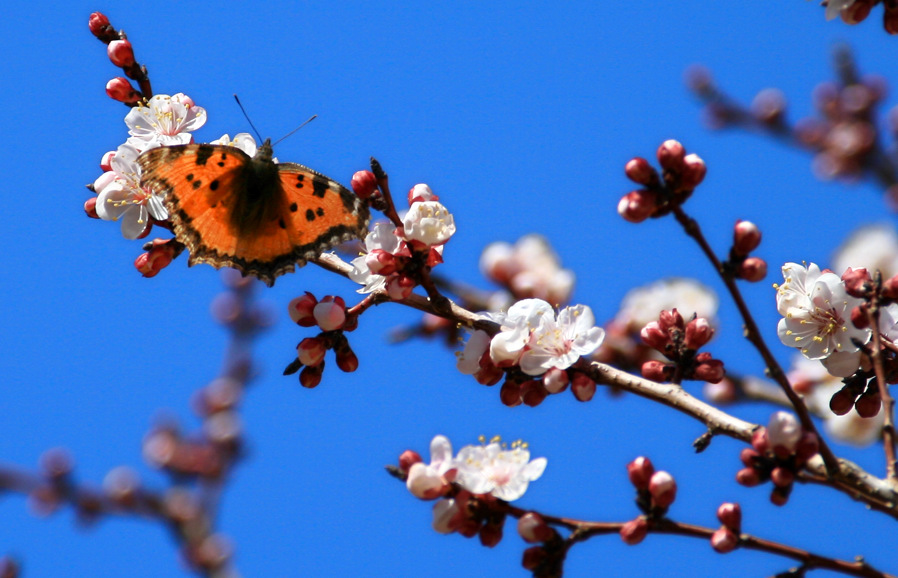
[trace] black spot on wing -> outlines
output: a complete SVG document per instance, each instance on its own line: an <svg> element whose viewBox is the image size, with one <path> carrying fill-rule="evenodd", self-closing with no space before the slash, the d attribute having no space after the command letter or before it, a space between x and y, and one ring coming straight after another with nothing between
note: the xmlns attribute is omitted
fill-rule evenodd
<svg viewBox="0 0 898 578"><path fill-rule="evenodd" d="M310 209L309 208L306 212L305 216L307 221L311 222L315 220L316 216L314 212Z"/></svg>
<svg viewBox="0 0 898 578"><path fill-rule="evenodd" d="M297 203L294 202L290 205L289 209L291 212L295 212L298 210L298 206Z"/></svg>
<svg viewBox="0 0 898 578"><path fill-rule="evenodd" d="M209 159L215 151L215 147L211 145L204 145L199 145L197 149L196 160L196 165L205 165Z"/></svg>
<svg viewBox="0 0 898 578"><path fill-rule="evenodd" d="M315 175L312 180L313 190L313 195L320 198L324 198L325 194L330 188L330 181L324 177L319 175Z"/></svg>
<svg viewBox="0 0 898 578"><path fill-rule="evenodd" d="M323 217L324 215L324 211L322 207L318 207L316 211L316 215L319 217Z"/></svg>
<svg viewBox="0 0 898 578"><path fill-rule="evenodd" d="M192 183L193 190L194 189L195 190L200 188L201 186L202 188L202 182L201 180L197 180Z"/></svg>
<svg viewBox="0 0 898 578"><path fill-rule="evenodd" d="M209 185L210 190L215 191L219 188L219 182L217 179L212 181Z"/></svg>

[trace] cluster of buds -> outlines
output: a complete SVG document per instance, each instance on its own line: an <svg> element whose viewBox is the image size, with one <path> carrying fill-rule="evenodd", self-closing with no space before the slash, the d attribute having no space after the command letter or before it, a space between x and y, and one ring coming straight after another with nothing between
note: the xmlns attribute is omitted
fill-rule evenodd
<svg viewBox="0 0 898 578"><path fill-rule="evenodd" d="M865 20L870 14L874 6L882 2L884 8L883 19L883 26L886 32L891 35L898 34L898 5L891 1L873 0L828 0L825 17L829 20L839 17L845 24L854 25Z"/></svg>
<svg viewBox="0 0 898 578"><path fill-rule="evenodd" d="M676 497L677 485L672 475L665 471L656 471L651 461L645 457L638 457L627 465L627 469L629 480L637 490L636 503L643 514L624 524L620 531L621 538L626 544L634 545L643 541L649 531L652 521L663 519Z"/></svg>
<svg viewBox="0 0 898 578"><path fill-rule="evenodd" d="M308 388L316 387L321 381L325 364L324 357L327 350L334 350L337 365L343 372L354 372L359 366L358 358L352 350L344 332L353 330L357 327L358 315L348 314L344 300L338 296L326 296L319 302L312 293L307 293L292 300L288 306L290 317L294 322L303 327L318 326L322 331L317 336L303 339L297 346L297 358L285 368L284 375L291 375L302 369L299 376L300 384Z"/></svg>
<svg viewBox="0 0 898 578"><path fill-rule="evenodd" d="M116 32L105 15L98 12L90 14L88 26L92 34L107 45L107 54L111 63L122 69L126 77L117 77L112 79L107 83L106 90L108 97L131 106L136 106L143 98L149 98L152 94L145 94L133 87L129 79L137 81L141 84L141 88L150 88L146 68L140 65L135 59L132 45L123 32Z"/></svg>
<svg viewBox="0 0 898 578"><path fill-rule="evenodd" d="M712 548L719 553L727 553L732 551L739 546L741 530L741 523L742 519L741 508L738 503L722 503L717 510L717 516L722 525L720 528L713 533L710 540Z"/></svg>
<svg viewBox="0 0 898 578"><path fill-rule="evenodd" d="M562 393L570 384L571 392L578 401L590 401L596 392L596 383L586 374L576 371L552 368L539 378L534 378L518 371L509 371L500 389L500 399L503 404L509 407L514 407L523 404L531 407L535 407L542 403L548 395ZM489 363L483 364L489 366Z"/></svg>
<svg viewBox="0 0 898 578"><path fill-rule="evenodd" d="M40 459L40 475L41 483L31 490L29 497L29 504L36 515L44 516L52 514L65 502L69 502L74 506L79 520L83 523L94 522L103 511L103 499L101 493L84 489L77 486L73 476L74 463L68 452L60 448L56 448L44 452Z"/></svg>
<svg viewBox="0 0 898 578"><path fill-rule="evenodd" d="M432 285L429 276L431 269L442 262L443 246L456 231L453 215L439 202L439 198L426 184L419 184L411 188L408 194L409 210L401 220L387 202L386 212L392 221L377 223L365 239L366 253L352 261L353 269L349 276L354 281L364 286L359 292L366 293L382 290L393 300L401 300L409 297L416 286L424 284L426 288ZM377 208L386 196L385 192L377 191L378 180L372 171L359 171L353 176L352 183L353 189L360 198L369 200Z"/></svg>
<svg viewBox="0 0 898 578"><path fill-rule="evenodd" d="M531 571L534 577L555 576L559 575L565 552L564 543L557 531L544 521L542 516L535 512L527 512L518 519L517 530L522 539L529 544L540 544L528 548L524 551L522 562L524 568Z"/></svg>
<svg viewBox="0 0 898 578"><path fill-rule="evenodd" d="M734 240L726 264L734 273L735 277L751 282L757 282L763 280L767 273L767 264L762 258L749 256L761 243L761 231L754 223L744 220L738 220L734 227Z"/></svg>
<svg viewBox="0 0 898 578"><path fill-rule="evenodd" d="M767 427L759 427L754 433L752 439L752 447L743 449L740 458L745 467L736 474L736 481L749 488L771 480L774 486L770 496L771 502L776 505L784 505L787 501L792 489L796 474L802 469L809 459L818 453L819 444L816 434L804 431L794 416L781 410L772 416Z"/></svg>
<svg viewBox="0 0 898 578"><path fill-rule="evenodd" d="M873 373L861 370L851 377L843 379L844 385L831 396L829 406L833 413L840 416L849 413L853 408L861 418L873 418L880 412L882 404L881 393L875 379L870 379ZM893 372L889 373L893 376L889 383L897 383L898 379Z"/></svg>
<svg viewBox="0 0 898 578"><path fill-rule="evenodd" d="M704 179L707 169L704 161L696 154L687 154L683 145L675 140L667 140L657 149L657 158L662 168L661 176L644 158L636 157L627 162L625 166L625 173L628 178L644 188L632 191L622 197L618 205L618 213L629 222L638 223L650 218L662 217L686 201L695 189Z"/></svg>
<svg viewBox="0 0 898 578"><path fill-rule="evenodd" d="M705 381L712 383L719 383L725 375L723 362L712 358L711 354L707 352L698 353L698 349L709 343L715 331L706 318L695 317L687 323L675 308L669 311L662 311L657 321L652 321L643 328L640 334L644 343L658 351L670 361L649 360L642 364L642 376L653 381L678 383L684 379Z"/></svg>

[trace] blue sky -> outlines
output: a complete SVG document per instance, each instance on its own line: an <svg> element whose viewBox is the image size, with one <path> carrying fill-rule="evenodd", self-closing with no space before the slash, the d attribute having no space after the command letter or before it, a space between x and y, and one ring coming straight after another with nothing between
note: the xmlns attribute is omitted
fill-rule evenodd
<svg viewBox="0 0 898 578"><path fill-rule="evenodd" d="M220 276L208 266L188 268L183 258L153 279L143 279L131 267L140 245L123 239L116 224L85 219L81 209L103 153L125 140L124 107L104 96L105 81L118 74L86 27L88 14L100 9L128 33L159 94L187 93L210 114L198 141L249 130L231 95L237 93L264 135L280 136L314 113L320 118L278 147L278 158L308 165L344 183L375 155L389 172L395 192L426 181L454 213L459 231L446 248L442 273L487 288L476 267L484 245L534 232L546 235L578 280L574 301L591 305L599 320L611 319L627 289L669 275L694 276L721 290L699 252L669 220L628 225L614 211L619 197L631 188L621 168L634 155L650 157L661 141L675 137L708 162L708 178L687 206L720 254L726 252L735 219L752 219L764 230L760 254L772 265L769 280L744 289L772 345L777 318L770 286L784 261L827 262L834 248L861 222L893 222L873 186L815 182L808 156L750 134L711 132L701 125L699 107L683 86L682 73L690 63L704 63L733 95L747 101L760 89L776 85L789 96L792 119L810 114L809 92L816 83L831 77L830 53L835 41L849 41L864 71L891 74L896 46L875 20L853 28L823 19L823 10L811 2L765 3L311 2L219 3L213 9L173 2L91 4L38 2L5 7L0 102L9 136L2 164L7 191L0 241L5 249L0 276L6 302L2 315L0 460L31 468L45 449L64 445L73 454L80 479L95 484L115 465L135 466L151 487L164 481L140 459L141 440L158 414L174 414L191 428L190 395L218 374L226 338L209 314L209 302L221 289ZM877 567L898 571L892 522L829 490L798 486L785 508L769 506L766 489L747 490L734 483L741 443L720 439L699 456L690 449L702 426L687 417L630 396L614 400L601 390L589 405L558 395L537 408L504 408L497 393L457 373L452 352L430 341L388 345L389 329L416 321L417 313L389 304L370 311L350 339L362 366L351 376L330 370L319 388L307 391L280 373L308 332L283 316L288 300L306 290L354 299L355 285L309 266L261 293L280 320L256 345L261 371L241 409L250 447L221 504L220 529L237 543L237 565L245 576L446 576L527 575L518 567L523 544L509 524L504 541L492 551L457 535L439 536L430 529L430 504L419 502L382 470L408 447L425 454L431 437L443 432L459 447L482 435L525 440L549 468L517 504L558 515L619 522L636 516L624 464L642 453L676 476L680 490L672 518L715 527L714 510L724 500L743 504L744 531L844 559L863 554ZM70 510L42 520L30 514L24 497L12 495L0 501L0 552L20 556L28 576L187 576L163 527L143 520L110 518L88 529L78 527ZM769 575L789 568L787 561L748 551L719 556L701 541L655 536L633 548L611 535L574 547L566 567L568 576ZM761 359L743 343L736 310L724 300L712 352L738 372L760 374ZM837 451L880 475L884 469L880 447L860 452L838 444ZM771 408L747 405L732 410L743 419L766 423Z"/></svg>

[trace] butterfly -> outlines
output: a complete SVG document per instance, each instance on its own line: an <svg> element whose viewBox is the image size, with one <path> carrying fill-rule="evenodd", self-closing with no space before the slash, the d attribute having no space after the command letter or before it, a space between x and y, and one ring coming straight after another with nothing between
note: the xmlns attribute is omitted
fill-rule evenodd
<svg viewBox="0 0 898 578"><path fill-rule="evenodd" d="M272 146L268 138L252 157L236 147L206 144L194 144L153 148L144 152L137 161L142 170L141 185L160 195L168 212L174 235L189 251L188 266L205 262L216 268L231 267L273 286L275 278L300 266L341 242L366 236L369 217L367 205L347 188L310 168L294 163L274 163Z"/></svg>

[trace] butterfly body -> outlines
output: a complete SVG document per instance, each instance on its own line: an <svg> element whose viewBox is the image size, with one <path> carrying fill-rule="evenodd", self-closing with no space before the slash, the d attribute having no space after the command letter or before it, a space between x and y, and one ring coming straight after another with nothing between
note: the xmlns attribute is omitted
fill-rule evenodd
<svg viewBox="0 0 898 578"><path fill-rule="evenodd" d="M367 206L349 190L325 176L299 164L273 162L271 143L267 139L252 158L236 147L204 144L163 147L148 150L137 159L142 171L141 183L160 195L167 209L175 236L190 252L188 264L207 263L217 268L229 266L260 279L270 286L276 277L290 271L339 243L366 235L369 216Z"/></svg>

